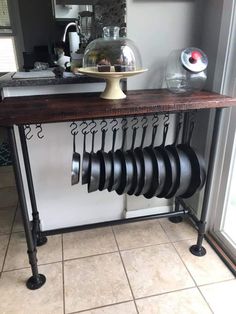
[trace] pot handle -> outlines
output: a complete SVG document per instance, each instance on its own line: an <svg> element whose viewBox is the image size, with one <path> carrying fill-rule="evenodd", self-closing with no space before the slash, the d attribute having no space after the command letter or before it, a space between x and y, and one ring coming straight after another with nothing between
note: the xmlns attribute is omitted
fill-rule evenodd
<svg viewBox="0 0 236 314"><path fill-rule="evenodd" d="M190 146L193 133L195 125L195 122L193 121L191 121L190 126L189 135L187 141L187 145L189 145Z"/></svg>
<svg viewBox="0 0 236 314"><path fill-rule="evenodd" d="M165 124L163 128L163 140L161 146L164 147L165 147L165 144L168 131L169 127L169 124Z"/></svg>

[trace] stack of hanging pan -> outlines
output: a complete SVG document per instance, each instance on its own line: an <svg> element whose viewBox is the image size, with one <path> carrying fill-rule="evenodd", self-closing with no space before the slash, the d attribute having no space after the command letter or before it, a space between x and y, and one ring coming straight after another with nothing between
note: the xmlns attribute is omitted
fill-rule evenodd
<svg viewBox="0 0 236 314"><path fill-rule="evenodd" d="M133 129L132 143L130 149L125 150L124 145L127 133L127 129L123 127L122 145L120 149L115 150L115 145L117 130L113 129L113 142L111 151L107 152L104 151L105 144L106 130L102 130L102 142L101 149L95 153L92 148L92 153L84 151L82 165L82 184L88 184L88 192L101 191L106 189L110 192L115 191L120 195L126 193L130 195L138 196L142 195L147 198L157 197L162 198L170 198L176 196L184 198L188 198L203 187L206 177L205 166L202 157L191 147L190 142L194 125L190 125L190 134L186 143L182 144L177 144L180 127L177 128L175 139L172 145L165 145L166 138L168 130L168 124L163 127L163 140L161 146L154 146L155 139L157 131L157 126L153 127L151 144L147 147L143 147L144 140L147 127L143 127L141 145L135 148L136 134L136 128ZM95 133L92 133L92 147L93 147Z"/></svg>

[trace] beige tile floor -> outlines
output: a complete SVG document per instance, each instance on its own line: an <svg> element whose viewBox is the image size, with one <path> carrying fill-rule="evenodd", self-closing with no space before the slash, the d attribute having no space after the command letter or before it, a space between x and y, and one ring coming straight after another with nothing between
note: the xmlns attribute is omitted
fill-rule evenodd
<svg viewBox="0 0 236 314"><path fill-rule="evenodd" d="M38 247L39 271L47 276L46 284L40 290L30 291L25 286L25 282L30 275L30 270L27 259L25 240L19 213L13 205L0 209L0 221L4 220L4 224L0 224L0 314L11 314L58 314L62 313L107 314L190 314L221 313L226 314L235 313L236 280L207 243L203 243L207 250L207 255L199 258L190 254L188 247L196 241L196 230L186 221L179 224L172 224L166 219L148 221L83 231L67 234L48 237L48 242L44 247Z"/></svg>

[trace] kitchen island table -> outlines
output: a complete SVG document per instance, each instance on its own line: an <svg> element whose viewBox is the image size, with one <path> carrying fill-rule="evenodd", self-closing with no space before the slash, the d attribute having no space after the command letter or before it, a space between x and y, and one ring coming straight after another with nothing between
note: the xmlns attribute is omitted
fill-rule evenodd
<svg viewBox="0 0 236 314"><path fill-rule="evenodd" d="M215 157L215 153L217 149L218 127L220 121L223 108L234 106L236 105L236 99L210 92L205 91L193 93L192 95L174 95L164 89L159 90L145 90L131 91L127 92L127 98L122 100L106 100L99 98L99 93L84 93L78 94L31 96L27 97L8 97L3 99L0 103L0 126L7 128L9 137L14 165L15 176L19 197L20 206L23 220L27 243L29 260L32 271L32 275L27 282L28 289L38 289L45 283L46 279L44 275L38 273L36 246L45 244L47 240L46 235L58 233L64 231L70 231L96 227L103 225L125 223L145 219L150 219L164 217L180 217L187 214L195 223L198 229L198 235L197 244L189 248L194 255L201 256L206 253L202 243L205 232L206 221L208 206L208 198L211 185ZM191 209L186 205L183 199L179 198L175 199L175 210L171 212L135 218L130 218L69 228L69 230L53 230L49 232L42 232L40 229L40 222L31 169L26 139L25 126L33 124L54 123L58 122L91 120L96 119L125 117L184 112L193 112L200 109L202 110L206 109L215 110L215 116L214 127L207 172L207 177L200 219L198 219ZM14 127L18 127L23 158L32 209L32 221L30 223L22 176L22 171L19 160L19 156L15 136Z"/></svg>

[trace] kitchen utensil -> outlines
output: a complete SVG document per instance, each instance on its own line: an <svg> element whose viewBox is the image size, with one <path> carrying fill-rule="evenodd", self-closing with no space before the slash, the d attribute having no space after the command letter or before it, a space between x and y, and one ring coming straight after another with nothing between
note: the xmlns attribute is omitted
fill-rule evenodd
<svg viewBox="0 0 236 314"><path fill-rule="evenodd" d="M135 116L132 120L132 121L136 121L135 122L132 127L133 133L132 138L132 142L131 147L129 151L126 151L121 154L120 155L122 170L121 182L119 186L116 190L117 194L121 195L122 194L126 193L131 189L133 180L133 177L135 173L135 167L134 160L132 152L134 147L133 146L135 141L137 128L136 127L138 120Z"/></svg>
<svg viewBox="0 0 236 314"><path fill-rule="evenodd" d="M71 173L71 185L75 185L75 184L79 183L80 167L80 154L76 152L76 135L79 133L74 131L73 136L73 154L72 158Z"/></svg>
<svg viewBox="0 0 236 314"><path fill-rule="evenodd" d="M193 120L190 124L190 128L188 140L187 140L186 144L181 144L177 146L179 148L183 150L187 155L191 165L191 174L190 181L189 185L184 193L180 195L178 194L180 197L184 198L188 198L190 197L198 190L203 186L205 182L206 176L205 164L203 159L191 146L191 141L194 128L194 122Z"/></svg>

